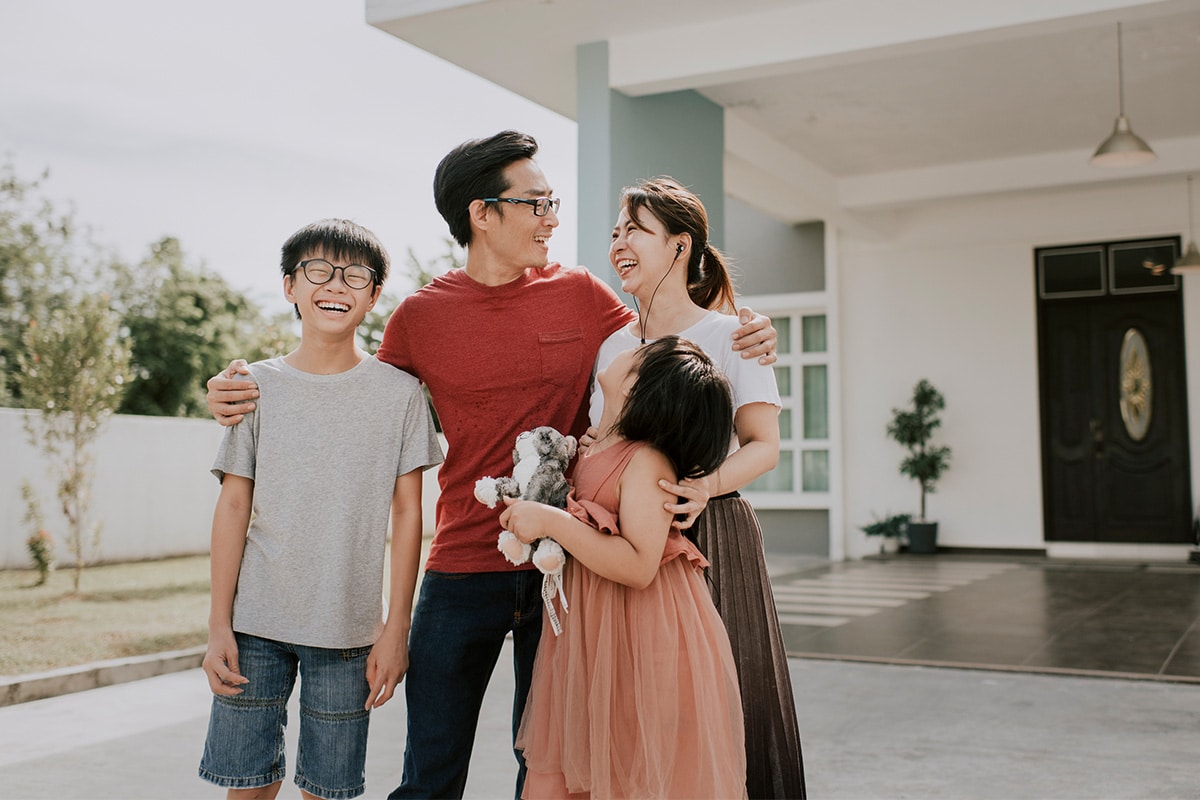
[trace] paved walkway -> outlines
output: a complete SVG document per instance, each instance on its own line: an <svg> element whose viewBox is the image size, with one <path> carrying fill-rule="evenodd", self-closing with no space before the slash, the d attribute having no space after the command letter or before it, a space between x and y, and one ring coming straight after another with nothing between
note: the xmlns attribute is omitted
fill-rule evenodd
<svg viewBox="0 0 1200 800"><path fill-rule="evenodd" d="M968 667L1200 683L1200 565L1188 563L1047 560L937 555L835 563L773 559L772 572L777 607L789 655L935 666Z"/></svg>
<svg viewBox="0 0 1200 800"><path fill-rule="evenodd" d="M1084 800L1131 798L1196 798L1200 793L1200 685L796 659L791 664L811 798L861 800L874 798ZM0 797L10 800L113 800L221 798L224 792L195 778L210 698L200 670L187 671L0 709ZM506 653L498 667L482 716L466 796L474 798L510 797L513 773L508 728L511 676ZM395 700L374 715L368 756L367 797L383 797L399 782L404 724L404 702ZM279 797L296 799L300 794L288 778ZM294 732L289 732L288 758L294 754Z"/></svg>
<svg viewBox="0 0 1200 800"><path fill-rule="evenodd" d="M1187 660L1199 596L1200 570L1179 570L1170 565L1068 565L939 557L933 560L905 559L837 564L773 560L780 612L792 654L810 653L790 660L811 797L821 799L870 800L874 798L1078 800L1200 797L1200 683L1170 671ZM210 701L202 672L191 670L0 708L0 800L113 800L219 798L225 794L195 777ZM506 649L485 700L467 791L472 798L509 798L513 773L509 727L512 678ZM401 697L374 714L368 756L367 797L383 797L399 782L406 717ZM1106 677L1089 655L1110 652L1117 677ZM295 785L285 782L280 798L298 798ZM1005 646L967 647L999 637ZM1153 658L1137 657L1141 645L1153 646ZM289 731L288 759L294 755L295 731ZM929 655L931 667L909 663ZM1173 642L1164 652L1159 639Z"/></svg>

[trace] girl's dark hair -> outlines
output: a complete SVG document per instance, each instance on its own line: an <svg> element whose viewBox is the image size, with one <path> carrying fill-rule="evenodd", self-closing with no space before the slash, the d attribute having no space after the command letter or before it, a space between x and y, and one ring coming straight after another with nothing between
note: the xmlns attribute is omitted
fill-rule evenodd
<svg viewBox="0 0 1200 800"><path fill-rule="evenodd" d="M486 138L469 140L456 147L443 158L436 168L433 187L436 207L447 223L452 236L460 246L466 247L470 243L472 235L469 219L469 205L473 200L499 196L510 187L502 172L512 163L521 159L532 159L538 151L538 144L532 136L517 131L507 130Z"/></svg>
<svg viewBox="0 0 1200 800"><path fill-rule="evenodd" d="M324 257L345 263L360 263L374 270L376 278L373 291L381 288L387 277L391 260L382 243L372 231L350 220L331 218L311 223L291 235L281 248L281 270L284 277L293 276L303 258ZM298 306L294 306L296 319L302 318Z"/></svg>
<svg viewBox="0 0 1200 800"><path fill-rule="evenodd" d="M637 376L615 425L616 433L628 440L649 442L666 455L680 479L701 477L716 470L725 459L733 433L733 414L731 390L724 375L694 342L674 336L665 336L638 349Z"/></svg>
<svg viewBox="0 0 1200 800"><path fill-rule="evenodd" d="M735 293L727 257L709 242L709 224L706 210L698 196L668 175L643 180L623 190L619 203L635 221L643 208L661 222L670 235L690 234L692 241L687 267L688 292L693 302L704 308L729 313L735 313Z"/></svg>

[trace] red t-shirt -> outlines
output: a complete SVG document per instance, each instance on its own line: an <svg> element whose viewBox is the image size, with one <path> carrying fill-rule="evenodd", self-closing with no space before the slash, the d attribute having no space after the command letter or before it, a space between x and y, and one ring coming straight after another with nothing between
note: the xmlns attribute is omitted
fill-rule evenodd
<svg viewBox="0 0 1200 800"><path fill-rule="evenodd" d="M439 473L440 495L437 506L436 532L426 568L450 572L482 572L532 568L512 566L497 549L500 508L489 509L473 497L477 479L511 475L516 435L543 424L577 436L586 430L590 375L599 346L607 336L635 318L611 288L586 269L552 265L527 271L524 277L502 286L487 286L470 279L462 269L447 273L403 300L390 317L377 358L415 375L428 386L449 447Z"/></svg>

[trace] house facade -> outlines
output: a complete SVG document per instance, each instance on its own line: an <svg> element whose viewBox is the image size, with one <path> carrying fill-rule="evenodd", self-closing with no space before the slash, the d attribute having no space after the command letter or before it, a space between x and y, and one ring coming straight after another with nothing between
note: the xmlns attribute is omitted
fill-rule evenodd
<svg viewBox="0 0 1200 800"><path fill-rule="evenodd" d="M947 2L876 0L599 2L573 0L366 0L367 22L578 122L578 259L610 281L606 251L620 189L642 177L669 173L699 193L710 212L714 242L734 258L742 302L772 316L781 338L776 372L784 400L780 466L746 491L760 514L768 549L845 559L876 551L859 527L887 514L917 511L920 489L897 469L905 452L885 434L892 409L906 404L918 379L928 379L947 399L934 442L952 447L950 467L927 500L943 548L1085 557L1188 558L1196 541L1193 525L1200 478L1200 272L1171 272L1193 235L1187 175L1200 172L1200 3L1073 0ZM1108 169L1088 162L1120 109L1158 156L1148 164Z"/></svg>

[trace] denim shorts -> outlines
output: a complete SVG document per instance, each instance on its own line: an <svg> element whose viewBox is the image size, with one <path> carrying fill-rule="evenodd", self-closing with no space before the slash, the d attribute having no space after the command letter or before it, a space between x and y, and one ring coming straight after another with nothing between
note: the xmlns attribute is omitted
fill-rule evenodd
<svg viewBox="0 0 1200 800"><path fill-rule="evenodd" d="M205 780L226 788L260 788L282 780L285 774L284 737L288 704L298 673L300 677L300 724L294 783L302 789L318 797L334 800L357 797L363 793L369 714L364 708L369 692L365 669L371 646L339 650L294 645L235 632L240 673L248 679L241 694L230 697L214 695L207 736L198 775Z"/></svg>

